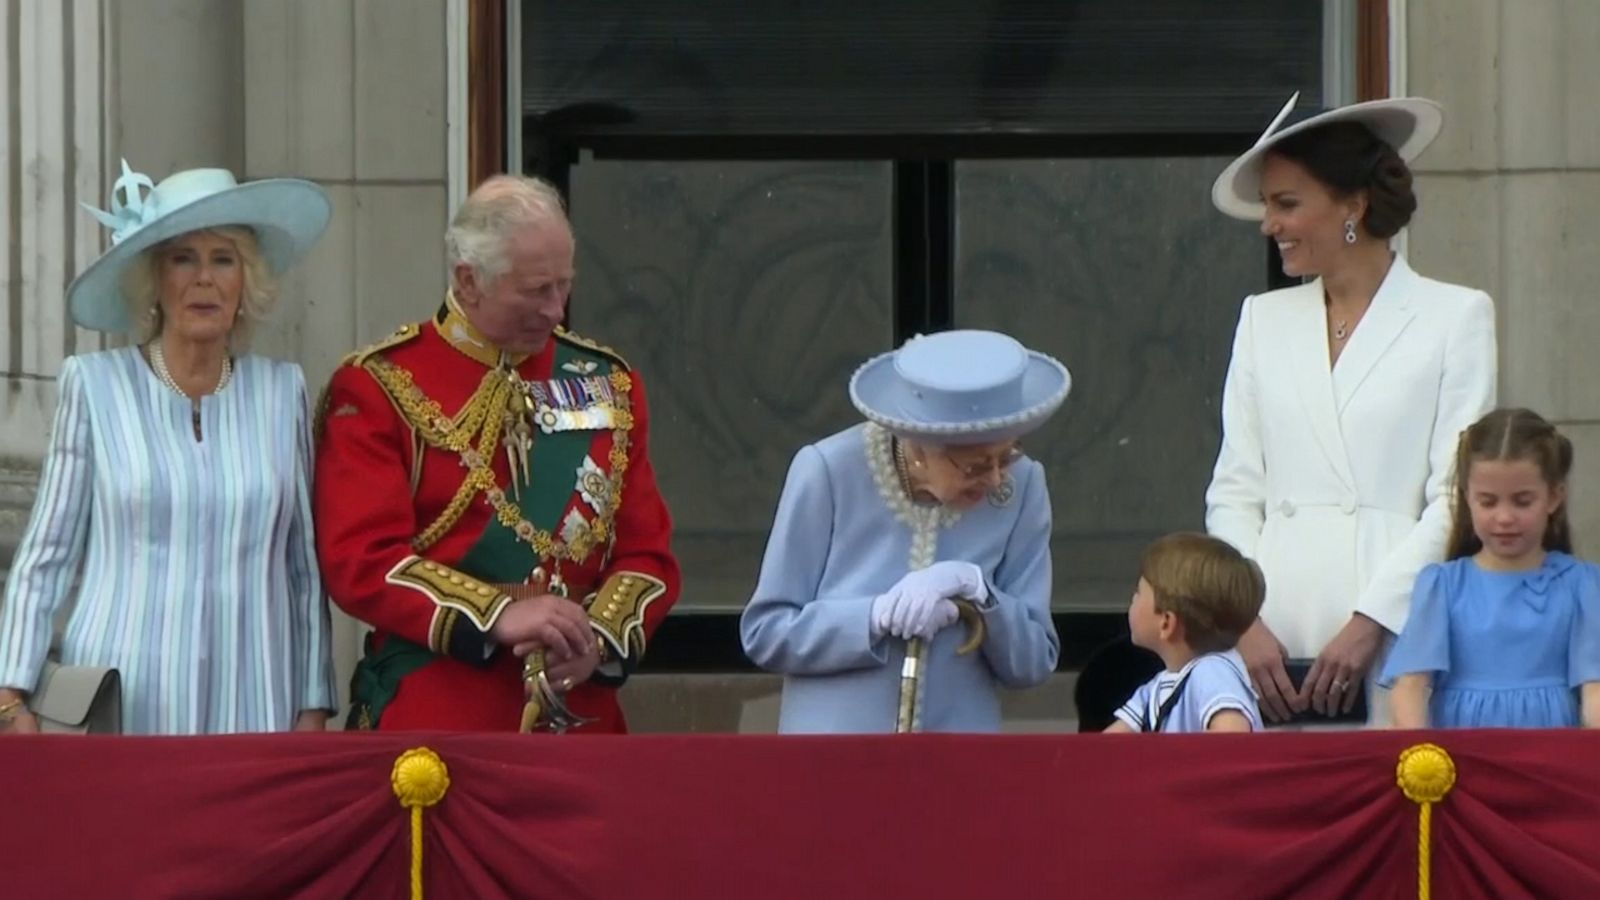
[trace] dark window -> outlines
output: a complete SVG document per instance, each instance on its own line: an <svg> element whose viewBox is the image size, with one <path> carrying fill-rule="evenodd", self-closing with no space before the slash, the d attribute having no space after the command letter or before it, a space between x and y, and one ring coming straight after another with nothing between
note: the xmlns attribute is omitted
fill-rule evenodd
<svg viewBox="0 0 1600 900"><path fill-rule="evenodd" d="M639 368L649 389L656 470L674 514L686 585L674 628L699 619L709 631L675 637L674 665L715 667L752 587L789 460L798 447L857 421L844 385L858 363L913 333L956 326L1001 328L1063 359L1076 384L1065 412L1027 446L1048 467L1055 510L1056 609L1066 617L1063 639L1115 627L1128 599L1139 549L1159 532L1201 526L1202 496L1218 442L1218 398L1240 299L1267 287L1270 250L1249 225L1224 218L1209 205L1210 180L1295 90L1316 105L1322 73L1321 5L1259 0L916 2L622 0L598 6L527 0L522 17L523 164L567 189L579 242L579 287L570 313L573 326L621 349Z"/></svg>

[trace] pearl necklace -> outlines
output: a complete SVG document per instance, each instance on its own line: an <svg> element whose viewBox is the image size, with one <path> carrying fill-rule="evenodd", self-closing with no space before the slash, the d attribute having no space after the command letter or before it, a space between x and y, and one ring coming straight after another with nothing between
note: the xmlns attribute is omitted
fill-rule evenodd
<svg viewBox="0 0 1600 900"><path fill-rule="evenodd" d="M160 381L177 394L188 398L189 394L177 382L168 369L160 341L156 340L147 345L151 366ZM231 357L225 356L218 381L211 393L219 393L231 380L232 368Z"/></svg>
<svg viewBox="0 0 1600 900"><path fill-rule="evenodd" d="M915 499L915 490L906 458L903 442L891 436L891 443L893 458L899 483L906 496Z"/></svg>
<svg viewBox="0 0 1600 900"><path fill-rule="evenodd" d="M912 533L907 571L921 570L933 564L937 553L938 532L960 520L963 511L948 506L916 504L911 497L909 481L902 468L900 455L892 445L895 441L886 430L872 422L866 426L866 452L870 469L881 497L899 521L907 525ZM916 707L918 714L912 730L920 731L920 712L922 705L920 695ZM925 683L919 683L920 688L925 689Z"/></svg>

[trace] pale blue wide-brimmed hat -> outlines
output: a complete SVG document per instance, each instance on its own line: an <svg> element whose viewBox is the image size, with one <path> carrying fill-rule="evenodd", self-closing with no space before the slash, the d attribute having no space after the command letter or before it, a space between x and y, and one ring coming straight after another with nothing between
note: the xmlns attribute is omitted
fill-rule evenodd
<svg viewBox="0 0 1600 900"><path fill-rule="evenodd" d="M135 326L121 283L128 266L143 252L171 238L194 231L225 226L248 226L255 234L264 260L274 274L282 274L309 251L327 227L332 211L327 195L317 184L299 179L275 178L241 183L226 169L204 168L179 171L156 184L147 176L133 171L124 159L121 174L113 188L110 212L83 206L112 231L113 246L75 279L67 291L71 317L82 327L109 332L128 332Z"/></svg>
<svg viewBox="0 0 1600 900"><path fill-rule="evenodd" d="M1072 384L1067 367L1045 354L1029 350L1010 336L992 331L958 330L911 338L900 349L869 360L854 373L848 389L855 407L869 420L901 436L952 445L990 443L1020 437L1041 425L1064 403Z"/></svg>
<svg viewBox="0 0 1600 900"><path fill-rule="evenodd" d="M1396 150L1401 159L1409 164L1430 145L1443 128L1443 106L1432 100L1414 97L1374 100L1322 111L1296 119L1292 118L1299 96L1298 92L1291 97L1251 148L1232 161L1213 182L1212 199L1218 209L1231 217L1247 220L1261 220L1266 212L1260 196L1260 181L1264 157L1270 148L1288 137L1322 126L1344 121L1359 122Z"/></svg>

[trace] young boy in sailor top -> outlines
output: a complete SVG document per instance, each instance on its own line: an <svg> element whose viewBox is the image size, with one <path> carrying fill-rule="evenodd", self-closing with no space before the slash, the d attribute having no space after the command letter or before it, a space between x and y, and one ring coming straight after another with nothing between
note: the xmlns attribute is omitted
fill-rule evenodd
<svg viewBox="0 0 1600 900"><path fill-rule="evenodd" d="M1128 611L1132 642L1159 655L1166 668L1139 689L1116 713L1117 720L1105 730L1109 733L1150 732L1249 732L1264 728L1244 661L1234 648L1239 638L1256 619L1265 597L1264 577L1257 566L1224 541L1202 534L1176 533L1153 542L1142 558L1138 586Z"/></svg>

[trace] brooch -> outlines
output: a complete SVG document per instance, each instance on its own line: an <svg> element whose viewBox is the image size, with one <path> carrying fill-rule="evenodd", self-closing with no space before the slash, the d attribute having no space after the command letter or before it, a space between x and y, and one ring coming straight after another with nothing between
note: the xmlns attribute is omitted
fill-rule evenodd
<svg viewBox="0 0 1600 900"><path fill-rule="evenodd" d="M988 501L991 506L998 508L1008 505L1015 495L1015 482L1008 474L1002 480L988 495Z"/></svg>

